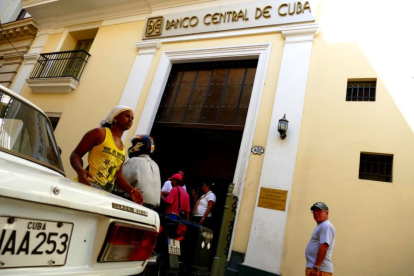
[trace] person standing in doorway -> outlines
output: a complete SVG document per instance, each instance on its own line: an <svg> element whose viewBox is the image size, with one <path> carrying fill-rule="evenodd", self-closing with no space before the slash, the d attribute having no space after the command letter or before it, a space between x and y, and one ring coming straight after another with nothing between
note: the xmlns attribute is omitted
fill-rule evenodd
<svg viewBox="0 0 414 276"><path fill-rule="evenodd" d="M183 183L182 180L182 176L179 174L175 174L169 178L171 180L172 188L167 197L162 196L162 198L166 203L168 205L165 214L169 217L175 220L180 220L181 214L183 212L187 213L185 216L188 221L189 217L190 211L189 197L188 193L182 188Z"/></svg>
<svg viewBox="0 0 414 276"><path fill-rule="evenodd" d="M115 183L125 191L129 193L134 202L143 205L143 195L135 188L133 188L123 176L122 173L123 164L125 159L125 148L121 139L123 133L131 127L134 117L132 109L125 106L117 105L107 115L101 123L101 127L92 130L86 133L75 149L71 154L70 158L70 162L73 168L76 172L80 183L110 192L112 191ZM89 152L88 157L89 169L85 170L82 165L81 158Z"/></svg>
<svg viewBox="0 0 414 276"><path fill-rule="evenodd" d="M194 202L195 202L194 211L193 210L194 215L193 220L198 223L202 224L206 227L211 229L211 222L212 216L211 211L216 201L216 197L214 193L213 193L211 189L214 183L205 182L202 187L203 195L197 200L196 194L195 190L192 190L192 194Z"/></svg>
<svg viewBox="0 0 414 276"><path fill-rule="evenodd" d="M306 276L329 276L333 275L333 264L331 260L333 250L335 242L335 229L328 219L329 209L325 203L321 202L317 202L310 207L313 214L313 218L318 223L305 250L305 254L307 262L306 269Z"/></svg>
<svg viewBox="0 0 414 276"><path fill-rule="evenodd" d="M173 187L171 181L170 177L163 185L161 190L162 196L167 197L170 192L171 191ZM181 170L179 170L178 173L179 174L183 177L184 177L184 172ZM186 186L183 184L182 188L186 191Z"/></svg>

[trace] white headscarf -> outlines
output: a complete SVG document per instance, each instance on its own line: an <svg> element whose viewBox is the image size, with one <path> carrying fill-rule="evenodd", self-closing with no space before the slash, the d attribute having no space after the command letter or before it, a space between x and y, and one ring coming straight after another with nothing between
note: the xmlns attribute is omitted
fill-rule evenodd
<svg viewBox="0 0 414 276"><path fill-rule="evenodd" d="M107 123L112 125L114 121L114 118L123 112L129 110L133 111L130 107L122 105L117 105L107 114L101 122L100 125L102 127Z"/></svg>

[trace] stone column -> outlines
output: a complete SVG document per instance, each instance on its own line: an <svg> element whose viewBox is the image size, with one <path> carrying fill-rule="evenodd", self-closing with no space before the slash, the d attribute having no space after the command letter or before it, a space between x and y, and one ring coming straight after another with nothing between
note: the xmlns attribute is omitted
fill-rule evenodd
<svg viewBox="0 0 414 276"><path fill-rule="evenodd" d="M125 105L130 106L133 110L137 107L141 93L147 77L153 58L157 49L160 47L161 43L158 41L140 41L135 43L136 48L139 50L129 76L119 103L121 105Z"/></svg>
<svg viewBox="0 0 414 276"><path fill-rule="evenodd" d="M152 61L156 51L162 44L158 41L139 41L134 44L139 51L138 52L123 92L120 99L119 104L128 106L135 110L138 104L140 96L146 80ZM122 137L122 139L125 143L127 133L125 132ZM148 133L135 133L138 134L150 134Z"/></svg>
<svg viewBox="0 0 414 276"><path fill-rule="evenodd" d="M248 246L243 266L247 267L246 271L261 270L275 274L280 274L286 222L289 208L289 200L293 179L299 140L302 118L313 40L318 28L318 24L308 24L304 25L283 27L281 32L285 38L285 42L281 64L269 133L266 146L263 166L260 179L258 195L254 212ZM287 191L286 211L281 211L257 207L261 188L269 188ZM278 123L285 113L289 123L287 137L282 141L278 132Z"/></svg>

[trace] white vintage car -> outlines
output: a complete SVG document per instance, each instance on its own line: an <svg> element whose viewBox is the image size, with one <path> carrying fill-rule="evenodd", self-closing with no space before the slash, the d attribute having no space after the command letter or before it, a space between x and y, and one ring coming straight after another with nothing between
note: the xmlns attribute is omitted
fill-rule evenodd
<svg viewBox="0 0 414 276"><path fill-rule="evenodd" d="M69 180L65 176L58 149L50 122L44 113L36 106L0 85L0 275L134 275L143 271L154 248L160 225L158 214L151 210L103 191Z"/></svg>

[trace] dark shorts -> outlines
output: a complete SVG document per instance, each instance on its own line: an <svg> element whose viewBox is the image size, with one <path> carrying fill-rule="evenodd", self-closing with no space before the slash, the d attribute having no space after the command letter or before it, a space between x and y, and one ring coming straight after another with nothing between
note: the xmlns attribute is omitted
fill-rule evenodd
<svg viewBox="0 0 414 276"><path fill-rule="evenodd" d="M204 221L204 222L205 223L201 224L207 228L211 229L212 225L211 223L212 221L212 217L207 217ZM204 217L200 216L195 216L193 217L193 221L194 221L198 223L200 223L200 220Z"/></svg>

